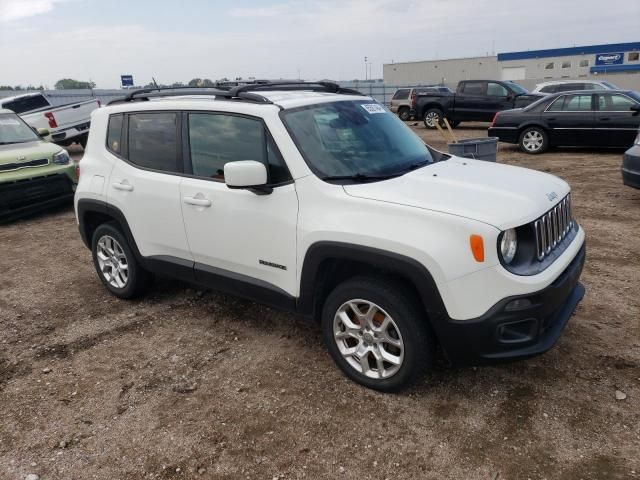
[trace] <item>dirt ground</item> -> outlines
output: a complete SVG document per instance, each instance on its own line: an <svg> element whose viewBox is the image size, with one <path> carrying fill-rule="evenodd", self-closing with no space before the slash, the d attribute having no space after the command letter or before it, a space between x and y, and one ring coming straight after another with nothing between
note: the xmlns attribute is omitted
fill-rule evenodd
<svg viewBox="0 0 640 480"><path fill-rule="evenodd" d="M542 357L503 366L461 369L438 366L411 390L399 395L384 395L362 388L342 376L323 347L319 330L289 314L173 281L158 280L149 295L138 301L121 301L106 292L93 269L89 251L82 245L71 208L58 209L0 228L0 479L23 479L32 472L42 479L265 479L332 478L343 479L640 479L640 191L622 186L620 175L621 151L556 150L541 156L527 156L511 146L500 145L499 161L551 172L572 184L575 215L588 234L588 258L582 278L588 292L557 346ZM418 125L415 130L437 148L446 148L437 133ZM461 138L487 135L477 125L455 130ZM616 389L627 396L617 401Z"/></svg>

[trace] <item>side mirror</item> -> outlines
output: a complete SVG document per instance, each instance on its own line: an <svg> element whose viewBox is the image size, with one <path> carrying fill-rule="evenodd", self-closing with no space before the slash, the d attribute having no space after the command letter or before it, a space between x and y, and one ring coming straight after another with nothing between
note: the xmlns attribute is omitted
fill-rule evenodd
<svg viewBox="0 0 640 480"><path fill-rule="evenodd" d="M229 162L224 165L224 176L226 185L230 188L235 189L250 189L257 193L271 193L272 189L267 186L267 171L264 164L253 160L244 160L242 161Z"/></svg>
<svg viewBox="0 0 640 480"><path fill-rule="evenodd" d="M635 104L637 105L632 105L630 108L630 110L634 112L633 115L634 116L636 116L640 114L640 104Z"/></svg>
<svg viewBox="0 0 640 480"><path fill-rule="evenodd" d="M47 136L51 133L50 132L48 129L44 128L38 128L36 131L36 133L42 138Z"/></svg>

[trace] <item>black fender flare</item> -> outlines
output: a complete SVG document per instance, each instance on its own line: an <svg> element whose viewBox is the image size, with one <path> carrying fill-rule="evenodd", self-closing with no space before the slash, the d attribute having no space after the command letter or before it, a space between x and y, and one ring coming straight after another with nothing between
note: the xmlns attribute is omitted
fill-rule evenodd
<svg viewBox="0 0 640 480"><path fill-rule="evenodd" d="M435 281L426 267L414 259L397 253L366 246L330 241L321 241L311 245L306 252L301 273L300 288L297 304L297 311L305 317L314 317L317 281L322 264L326 261L353 261L373 266L378 269L400 276L413 284L434 327L434 323L444 315L448 318L447 312Z"/></svg>
<svg viewBox="0 0 640 480"><path fill-rule="evenodd" d="M118 223L130 246L137 260L143 264L146 263L138 248L126 218L120 209L111 205L106 202L92 199L80 199L77 203L77 212L80 234L84 244L88 249L92 248L91 244L92 240L88 234L88 226L86 223L86 215L93 212L102 214L111 218Z"/></svg>

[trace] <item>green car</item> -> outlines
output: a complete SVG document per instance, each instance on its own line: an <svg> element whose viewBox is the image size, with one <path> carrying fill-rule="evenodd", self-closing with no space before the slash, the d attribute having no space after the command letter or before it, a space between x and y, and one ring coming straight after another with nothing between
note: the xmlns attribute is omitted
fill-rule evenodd
<svg viewBox="0 0 640 480"><path fill-rule="evenodd" d="M12 220L24 214L29 213L72 200L77 182L76 164L71 160L67 151L56 145L41 139L49 133L44 129L40 129L37 133L18 116L10 110L0 109L0 222Z"/></svg>

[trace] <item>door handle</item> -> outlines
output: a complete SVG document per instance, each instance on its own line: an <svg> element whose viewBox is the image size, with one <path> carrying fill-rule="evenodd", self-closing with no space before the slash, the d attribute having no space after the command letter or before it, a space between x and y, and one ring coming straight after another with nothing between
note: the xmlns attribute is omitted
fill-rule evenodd
<svg viewBox="0 0 640 480"><path fill-rule="evenodd" d="M550 121L554 121L558 120L554 117L555 118L549 118L546 120Z"/></svg>
<svg viewBox="0 0 640 480"><path fill-rule="evenodd" d="M209 199L204 198L200 198L196 196L197 197L184 197L183 200L186 204L203 207L209 207L213 204L212 203Z"/></svg>
<svg viewBox="0 0 640 480"><path fill-rule="evenodd" d="M123 191L133 191L134 187L125 180L121 182L114 182L112 185L115 189Z"/></svg>
<svg viewBox="0 0 640 480"><path fill-rule="evenodd" d="M605 118L600 118L601 121L608 121L611 119L608 117L603 117Z"/></svg>

